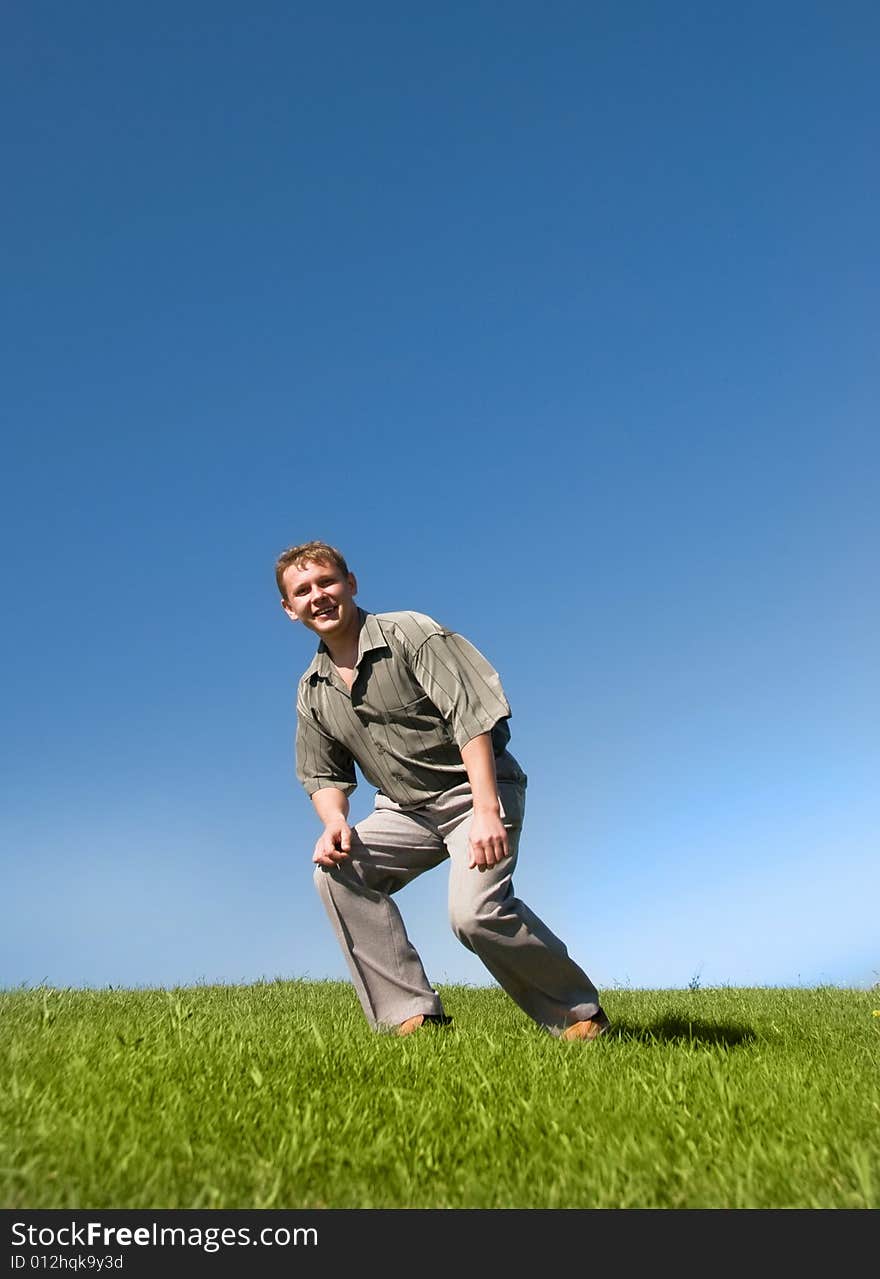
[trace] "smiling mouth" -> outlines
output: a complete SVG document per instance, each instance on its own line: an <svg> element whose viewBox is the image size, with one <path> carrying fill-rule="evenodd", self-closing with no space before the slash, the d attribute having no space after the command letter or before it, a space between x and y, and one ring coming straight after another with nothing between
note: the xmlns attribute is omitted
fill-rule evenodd
<svg viewBox="0 0 880 1279"><path fill-rule="evenodd" d="M313 615L316 619L328 616L336 612L338 605L332 605L317 611Z"/></svg>

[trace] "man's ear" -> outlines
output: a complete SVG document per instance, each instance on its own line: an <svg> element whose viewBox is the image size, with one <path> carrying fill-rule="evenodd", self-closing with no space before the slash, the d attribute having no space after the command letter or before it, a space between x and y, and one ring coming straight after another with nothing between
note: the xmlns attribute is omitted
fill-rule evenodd
<svg viewBox="0 0 880 1279"><path fill-rule="evenodd" d="M287 598L281 597L280 602L285 613L292 622L296 622L299 620L286 599Z"/></svg>
<svg viewBox="0 0 880 1279"><path fill-rule="evenodd" d="M349 573L348 580L350 588L352 595L356 594L358 589L356 577L353 573Z"/></svg>

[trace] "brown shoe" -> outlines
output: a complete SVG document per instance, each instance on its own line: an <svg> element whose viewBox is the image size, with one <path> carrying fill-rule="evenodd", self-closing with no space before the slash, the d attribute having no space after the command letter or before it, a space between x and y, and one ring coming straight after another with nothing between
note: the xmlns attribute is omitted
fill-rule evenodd
<svg viewBox="0 0 880 1279"><path fill-rule="evenodd" d="M593 1041L610 1029L610 1022L604 1011L600 1008L593 1018L579 1021L572 1024L562 1033L561 1038L567 1041Z"/></svg>
<svg viewBox="0 0 880 1279"><path fill-rule="evenodd" d="M407 1019L398 1026L396 1033L398 1037L409 1035L425 1025L440 1025L447 1026L452 1023L452 1018L444 1015L418 1014Z"/></svg>

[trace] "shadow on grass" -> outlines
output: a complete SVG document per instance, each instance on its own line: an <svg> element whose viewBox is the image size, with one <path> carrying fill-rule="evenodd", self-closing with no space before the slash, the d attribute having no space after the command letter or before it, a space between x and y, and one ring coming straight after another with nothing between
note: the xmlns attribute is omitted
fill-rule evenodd
<svg viewBox="0 0 880 1279"><path fill-rule="evenodd" d="M639 1026L615 1019L605 1038L648 1043L653 1042L684 1042L696 1044L721 1045L733 1047L754 1042L756 1038L755 1032L750 1028L732 1023L711 1022L696 1018L687 1018L680 1015L670 1014L659 1019L646 1026Z"/></svg>

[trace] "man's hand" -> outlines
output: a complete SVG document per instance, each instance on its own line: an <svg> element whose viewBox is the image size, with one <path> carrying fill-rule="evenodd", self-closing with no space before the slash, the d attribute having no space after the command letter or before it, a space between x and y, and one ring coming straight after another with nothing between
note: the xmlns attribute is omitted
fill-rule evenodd
<svg viewBox="0 0 880 1279"><path fill-rule="evenodd" d="M475 868L482 872L501 862L503 858L509 855L508 833L497 811L475 811L469 835L469 868Z"/></svg>
<svg viewBox="0 0 880 1279"><path fill-rule="evenodd" d="M344 816L336 814L326 822L324 830L316 843L312 859L316 864L329 868L349 858L351 845L351 830Z"/></svg>

